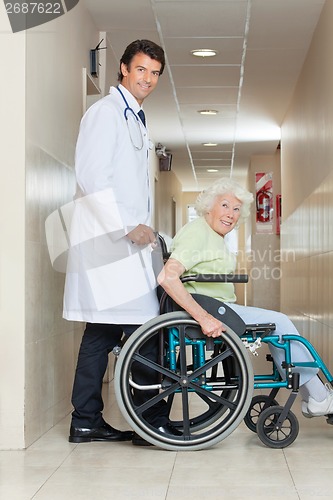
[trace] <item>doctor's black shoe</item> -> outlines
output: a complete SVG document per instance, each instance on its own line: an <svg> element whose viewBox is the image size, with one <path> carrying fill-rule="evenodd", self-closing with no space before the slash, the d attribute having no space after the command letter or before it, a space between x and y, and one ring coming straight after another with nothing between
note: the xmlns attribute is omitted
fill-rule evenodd
<svg viewBox="0 0 333 500"><path fill-rule="evenodd" d="M152 444L147 441L139 435L138 434L134 432L132 439L132 444L135 446L152 446Z"/></svg>
<svg viewBox="0 0 333 500"><path fill-rule="evenodd" d="M115 429L105 422L104 424L97 428L78 428L71 425L70 431L69 442L76 443L96 441L107 441L111 442L118 441L128 441L132 440L133 435L133 431L122 431Z"/></svg>
<svg viewBox="0 0 333 500"><path fill-rule="evenodd" d="M181 436L183 435L181 431L180 431L170 423L167 423L162 426L158 427L158 431L162 434L173 436ZM136 433L134 433L132 440L132 444L136 446L152 446L152 444L147 441Z"/></svg>

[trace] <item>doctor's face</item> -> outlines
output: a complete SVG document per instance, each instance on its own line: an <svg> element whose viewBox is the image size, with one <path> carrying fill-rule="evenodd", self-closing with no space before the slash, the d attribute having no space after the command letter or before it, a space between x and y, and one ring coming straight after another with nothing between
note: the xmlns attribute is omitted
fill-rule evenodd
<svg viewBox="0 0 333 500"><path fill-rule="evenodd" d="M223 237L233 229L237 223L239 219L241 212L242 202L238 199L232 194L224 194L216 197L213 205L209 212L205 216L206 221L213 230Z"/></svg>
<svg viewBox="0 0 333 500"><path fill-rule="evenodd" d="M160 75L161 63L140 52L135 55L128 66L122 63L121 66L121 70L123 77L121 83L135 98L140 105L141 105L145 98L153 91L157 84Z"/></svg>

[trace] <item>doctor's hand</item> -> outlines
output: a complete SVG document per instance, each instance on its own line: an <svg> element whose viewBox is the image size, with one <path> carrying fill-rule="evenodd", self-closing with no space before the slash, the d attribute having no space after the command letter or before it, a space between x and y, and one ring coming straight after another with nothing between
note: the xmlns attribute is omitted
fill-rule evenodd
<svg viewBox="0 0 333 500"><path fill-rule="evenodd" d="M156 236L151 227L147 226L143 224L139 224L138 226L127 234L128 238L134 243L138 245L146 245L151 243L152 244L156 243Z"/></svg>

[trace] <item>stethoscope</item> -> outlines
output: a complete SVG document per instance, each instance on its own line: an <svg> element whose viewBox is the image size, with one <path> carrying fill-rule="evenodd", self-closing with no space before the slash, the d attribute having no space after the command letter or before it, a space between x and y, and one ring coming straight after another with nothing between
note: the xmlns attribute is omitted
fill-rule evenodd
<svg viewBox="0 0 333 500"><path fill-rule="evenodd" d="M142 130L143 125L141 120L135 112L129 105L121 89L118 86L116 87L123 99L126 106L123 113L126 121L129 134L133 147L137 150L142 150L144 146L144 140Z"/></svg>

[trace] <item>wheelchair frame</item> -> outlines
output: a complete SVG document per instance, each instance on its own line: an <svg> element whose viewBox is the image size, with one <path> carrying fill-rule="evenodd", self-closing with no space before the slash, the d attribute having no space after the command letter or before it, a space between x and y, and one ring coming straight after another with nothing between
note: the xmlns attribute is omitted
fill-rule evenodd
<svg viewBox="0 0 333 500"><path fill-rule="evenodd" d="M292 334L286 334L279 337L274 334L275 324L264 324L246 325L236 313L224 303L208 297L197 295L192 295L208 312L223 322L227 329L220 338L212 339L203 335L197 322L181 309L174 311L175 303L163 292L160 303L162 314L143 325L129 337L121 351L115 368L115 389L117 401L123 416L136 432L148 442L165 449L174 450L198 450L213 446L229 436L243 420L250 430L257 433L262 443L273 448L283 448L295 441L299 431L298 421L291 408L299 392L299 374L293 370L302 366L318 368L330 384L333 377L312 344L305 338ZM286 375L283 379L269 354L266 359L272 362L272 372L268 374L254 374L248 351L255 353L262 343L274 345L284 351L285 362L281 363ZM180 431L180 436L162 433L150 424L145 415L155 404L160 404L162 400L166 401L172 425ZM247 282L247 275L193 275L182 278L183 281ZM148 386L142 386L133 380L131 374L133 363L139 363L145 369L151 369L155 382ZM293 363L291 352L291 341L301 342L308 350L313 358L313 362ZM151 342L154 337L159 339L159 358L151 359L139 354L146 342ZM284 406L280 406L275 398L281 387L291 391ZM135 401L136 396L141 391L151 394L143 404ZM269 395L252 396L255 389L271 389ZM181 406L180 413L172 416L173 408ZM333 423L333 415L327 418L328 423Z"/></svg>
<svg viewBox="0 0 333 500"><path fill-rule="evenodd" d="M268 374L254 374L254 389L271 389L269 395L259 395L254 397L244 420L246 425L251 431L256 432L263 443L272 448L283 448L289 446L298 437L299 425L296 416L290 411L299 391L299 374L293 370L298 367L310 367L318 369L331 385L333 376L314 347L306 338L293 334L283 334L280 339L275 335L265 332L262 338L255 334L248 332L241 337L252 346L260 338L260 343L270 344L284 351L284 361L281 366L285 371L285 377L282 378L270 354L265 358L272 363L272 372ZM293 362L291 351L291 342L298 342L304 345L312 357L313 361L303 362ZM278 404L275 398L280 388L285 388L291 391L289 396L283 407ZM327 423L333 424L333 415L327 415Z"/></svg>

